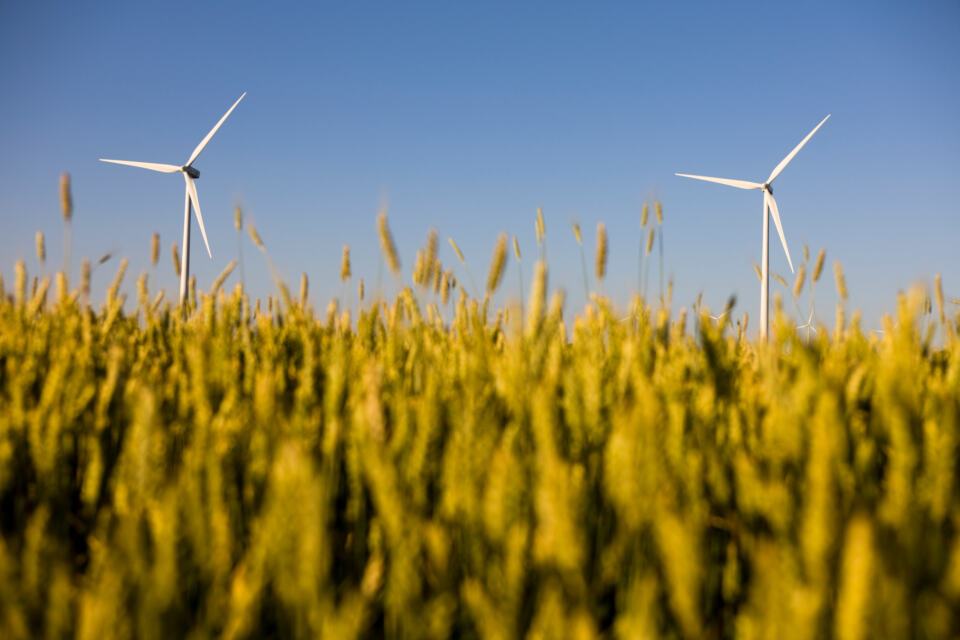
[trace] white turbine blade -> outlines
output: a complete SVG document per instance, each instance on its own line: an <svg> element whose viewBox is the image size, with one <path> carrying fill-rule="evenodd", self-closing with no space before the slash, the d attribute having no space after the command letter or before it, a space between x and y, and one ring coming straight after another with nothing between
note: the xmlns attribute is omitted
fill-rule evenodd
<svg viewBox="0 0 960 640"><path fill-rule="evenodd" d="M205 231L201 210L199 204L197 192L193 179L188 174L184 173L186 184L186 188L194 208L205 245L208 252L208 256L212 259L212 255Z"/></svg>
<svg viewBox="0 0 960 640"><path fill-rule="evenodd" d="M792 273L794 272L794 270L782 227L779 214L778 208L776 203L774 197L765 190L764 195L773 218Z"/></svg>
<svg viewBox="0 0 960 640"><path fill-rule="evenodd" d="M719 178L687 174L677 173L674 175L695 179L718 183L742 189L757 189L762 187L762 185L758 183L740 180Z"/></svg>
<svg viewBox="0 0 960 640"><path fill-rule="evenodd" d="M236 107L245 96L247 92L244 92L212 129L202 140L196 147L186 163L186 166L190 166L200 154L213 136Z"/></svg>
<svg viewBox="0 0 960 640"><path fill-rule="evenodd" d="M153 163L107 159L101 158L98 160L104 162L138 167L165 173L171 173L180 171L180 167L167 164Z"/></svg>
<svg viewBox="0 0 960 640"><path fill-rule="evenodd" d="M778 164L768 178L767 183L771 183L782 171L799 151L825 122L830 118L830 113Z"/></svg>

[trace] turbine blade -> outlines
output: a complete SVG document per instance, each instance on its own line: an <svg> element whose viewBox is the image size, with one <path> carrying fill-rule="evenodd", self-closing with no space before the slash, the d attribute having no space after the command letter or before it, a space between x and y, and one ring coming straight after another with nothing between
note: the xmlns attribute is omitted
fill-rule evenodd
<svg viewBox="0 0 960 640"><path fill-rule="evenodd" d="M153 163L107 159L101 158L98 160L104 162L138 167L165 173L171 173L180 171L180 167L167 164Z"/></svg>
<svg viewBox="0 0 960 640"><path fill-rule="evenodd" d="M210 258L212 261L212 255L205 231L201 210L199 204L197 192L194 181L190 176L184 173L186 184L186 188L196 214L202 236L204 240L207 251Z"/></svg>
<svg viewBox="0 0 960 640"><path fill-rule="evenodd" d="M205 137L201 141L194 150L186 163L186 166L190 166L200 154L213 136L236 107L245 96L247 92L244 92Z"/></svg>
<svg viewBox="0 0 960 640"><path fill-rule="evenodd" d="M782 171L799 151L825 122L830 118L830 113L778 164L768 178L767 183L771 183Z"/></svg>
<svg viewBox="0 0 960 640"><path fill-rule="evenodd" d="M676 173L677 176L685 177L727 185L742 189L757 189L762 187L762 185L758 183L740 180L720 178L688 174Z"/></svg>
<svg viewBox="0 0 960 640"><path fill-rule="evenodd" d="M774 221L792 273L794 272L794 270L782 227L777 205L774 197L765 190L764 194L768 204L769 209Z"/></svg>

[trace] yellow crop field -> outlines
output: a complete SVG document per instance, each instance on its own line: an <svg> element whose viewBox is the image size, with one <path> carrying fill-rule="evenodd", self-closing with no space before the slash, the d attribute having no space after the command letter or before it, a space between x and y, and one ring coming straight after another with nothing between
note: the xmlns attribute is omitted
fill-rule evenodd
<svg viewBox="0 0 960 640"><path fill-rule="evenodd" d="M960 348L957 318L919 293L904 296L882 335L865 335L854 315L812 335L777 310L768 343L754 342L729 314L677 311L638 298L619 311L603 296L564 319L562 292L547 287L547 266L539 260L524 304L495 309L489 298L473 299L435 262L435 234L421 257L416 286L387 301L369 293L352 308L310 306L305 279L298 298L281 285L279 298L261 304L218 281L208 292L194 288L186 311L155 298L142 277L136 302L121 295L125 264L101 304L62 278L32 284L22 264L0 294L0 635L4 638L368 638L948 638L960 631ZM496 247L487 290L498 287L508 242L502 235ZM350 278L348 248L341 273Z"/></svg>

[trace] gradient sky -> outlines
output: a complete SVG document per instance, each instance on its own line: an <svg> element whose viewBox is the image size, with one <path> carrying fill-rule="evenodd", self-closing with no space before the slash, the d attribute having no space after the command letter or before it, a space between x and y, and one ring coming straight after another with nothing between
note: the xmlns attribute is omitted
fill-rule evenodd
<svg viewBox="0 0 960 640"><path fill-rule="evenodd" d="M386 202L408 282L415 253L432 225L442 235L441 259L456 264L445 238L459 242L478 281L483 281L498 232L518 235L528 278L535 253L535 207L543 206L552 285L566 287L570 311L584 302L580 258L569 222L580 220L591 274L596 223L604 220L611 236L607 292L622 303L636 287L640 207L644 201L663 200L665 269L676 281L675 302L689 305L702 290L709 305L718 309L732 292L755 319L760 290L751 266L761 253L761 195L673 176L678 171L760 181L827 112L833 116L776 181L776 193L791 254L801 260L803 243L844 264L853 305L863 310L866 328L878 327L881 312L894 310L897 292L942 272L948 297L960 297L960 212L955 198L960 171L960 3L948 2L658 3L325 3L309 7L230 3L0 3L0 270L9 278L19 257L36 273L32 235L44 230L52 263L59 264L61 232L57 185L60 171L71 171L74 187L74 262L110 251L131 259L131 276L147 269L151 233L160 231L163 246L158 285L177 290L168 249L182 234L183 183L179 177L96 162L98 156L179 164L243 90L246 97L197 162L199 193L214 259L207 259L195 225L192 264L203 287L238 253L232 209L239 202L257 227L280 271L292 283L307 271L314 299L343 294L338 278L341 247L350 243L354 273L372 289L378 274L377 209ZM264 260L245 239L246 281L255 295L272 290ZM829 270L817 293L821 319L832 322L833 284ZM790 271L774 231L770 269L787 277ZM516 262L511 258L501 296L517 295ZM95 275L103 288L116 265Z"/></svg>

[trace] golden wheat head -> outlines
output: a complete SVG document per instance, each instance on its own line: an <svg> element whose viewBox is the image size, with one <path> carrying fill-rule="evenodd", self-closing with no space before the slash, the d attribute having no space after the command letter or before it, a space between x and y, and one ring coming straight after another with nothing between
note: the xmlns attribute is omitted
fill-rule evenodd
<svg viewBox="0 0 960 640"><path fill-rule="evenodd" d="M487 293L493 293L499 285L505 270L507 253L507 236L504 232L498 236L498 240L494 250L487 281Z"/></svg>
<svg viewBox="0 0 960 640"><path fill-rule="evenodd" d="M400 271L400 262L395 244L387 222L387 216L385 211L381 211L377 219L379 237L383 254L389 268L394 275L399 275Z"/></svg>
<svg viewBox="0 0 960 640"><path fill-rule="evenodd" d="M350 248L346 243L343 247L340 271L340 278L342 282L346 282L351 276Z"/></svg>
<svg viewBox="0 0 960 640"><path fill-rule="evenodd" d="M597 228L597 241L595 263L596 276L598 280L603 280L605 276L608 253L607 238L605 223L599 222Z"/></svg>
<svg viewBox="0 0 960 640"><path fill-rule="evenodd" d="M64 220L68 222L72 219L73 205L71 190L70 174L64 171L60 178L60 196L61 212Z"/></svg>

